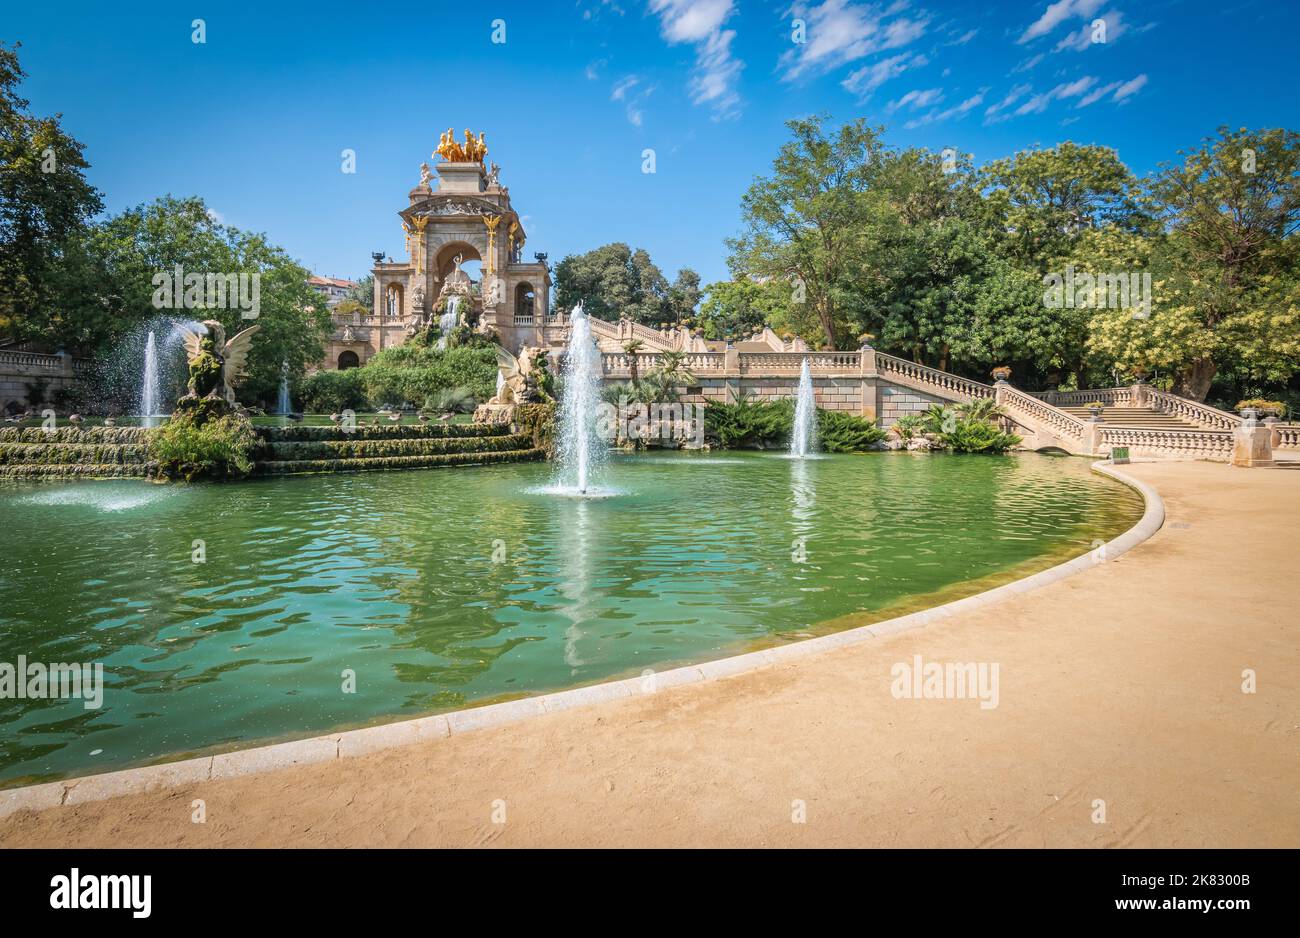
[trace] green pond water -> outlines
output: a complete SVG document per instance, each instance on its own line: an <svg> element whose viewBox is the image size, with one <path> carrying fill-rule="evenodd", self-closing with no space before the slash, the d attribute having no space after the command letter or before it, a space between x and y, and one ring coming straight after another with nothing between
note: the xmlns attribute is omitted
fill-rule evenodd
<svg viewBox="0 0 1300 938"><path fill-rule="evenodd" d="M878 454L793 461L769 454L649 455L612 458L603 480L613 497L583 500L545 495L552 469L537 463L466 469L302 477L220 485L163 487L132 481L0 485L0 661L103 663L103 707L87 710L81 700L0 699L0 779L9 784L120 768L187 754L406 718L495 698L533 694L795 639L840 616L898 606L976 579L1018 575L1080 553L1131 526L1141 514L1140 499L1125 487L1090 472L1086 460L1026 454L1002 457ZM194 540L205 543L206 563L191 560ZM355 693L343 693L345 668L355 674Z"/></svg>

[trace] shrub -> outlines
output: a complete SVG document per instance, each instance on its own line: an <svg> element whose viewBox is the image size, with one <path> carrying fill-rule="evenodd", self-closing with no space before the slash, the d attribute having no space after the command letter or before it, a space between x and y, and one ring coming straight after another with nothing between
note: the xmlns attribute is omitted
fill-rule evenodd
<svg viewBox="0 0 1300 938"><path fill-rule="evenodd" d="M158 463L159 474L171 478L182 478L188 482L196 478L236 478L246 476L253 470L253 455L261 442L248 419L237 414L205 419L192 413L178 413L151 437L149 448L150 457Z"/></svg>
<svg viewBox="0 0 1300 938"><path fill-rule="evenodd" d="M819 409L817 413L818 425L818 437L821 448L826 452L839 453L865 452L871 449L872 445L884 439L886 434L871 421L849 413Z"/></svg>
<svg viewBox="0 0 1300 938"><path fill-rule="evenodd" d="M724 448L749 448L764 449L782 446L789 440L793 422L793 402L788 399L771 402L755 402L743 400L733 404L707 402L705 408L706 437Z"/></svg>
<svg viewBox="0 0 1300 938"><path fill-rule="evenodd" d="M362 374L364 368L353 368L340 371L320 371L305 378L299 390L300 405L303 411L309 413L335 413L347 409L360 412L369 406Z"/></svg>
<svg viewBox="0 0 1300 938"><path fill-rule="evenodd" d="M924 419L921 414L913 413L908 413L896 420L892 427L892 429L902 442L908 442L924 433Z"/></svg>
<svg viewBox="0 0 1300 938"><path fill-rule="evenodd" d="M422 402L437 392L464 387L478 400L488 400L495 392L497 370L496 355L493 347L458 347L442 351L407 344L380 352L359 370L368 396L373 403L396 405L411 402Z"/></svg>
<svg viewBox="0 0 1300 938"><path fill-rule="evenodd" d="M1003 432L994 424L982 420L962 418L958 420L951 430L940 435L939 443L954 452L961 453L1004 453L1020 443L1021 437Z"/></svg>
<svg viewBox="0 0 1300 938"><path fill-rule="evenodd" d="M468 413L473 412L476 402L471 392L467 388L459 387L441 390L436 392L425 399L423 409L428 412L435 413Z"/></svg>

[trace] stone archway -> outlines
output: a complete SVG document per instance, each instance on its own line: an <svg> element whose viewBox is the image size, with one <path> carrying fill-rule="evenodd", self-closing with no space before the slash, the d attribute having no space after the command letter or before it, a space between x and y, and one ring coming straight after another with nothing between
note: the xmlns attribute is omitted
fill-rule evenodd
<svg viewBox="0 0 1300 938"><path fill-rule="evenodd" d="M514 323L518 325L532 325L534 321L536 301L536 294L530 282L520 282L515 289Z"/></svg>
<svg viewBox="0 0 1300 938"><path fill-rule="evenodd" d="M338 355L337 366L340 371L358 367L360 366L360 359L357 353L351 350L345 350Z"/></svg>
<svg viewBox="0 0 1300 938"><path fill-rule="evenodd" d="M384 301L382 307L382 314L385 318L394 319L400 319L405 315L404 288L400 283L393 282L388 284L384 292Z"/></svg>

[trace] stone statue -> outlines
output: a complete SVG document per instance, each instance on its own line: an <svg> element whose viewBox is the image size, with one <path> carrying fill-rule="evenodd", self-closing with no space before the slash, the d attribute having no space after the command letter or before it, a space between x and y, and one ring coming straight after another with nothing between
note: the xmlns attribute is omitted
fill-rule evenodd
<svg viewBox="0 0 1300 938"><path fill-rule="evenodd" d="M413 308L417 316L422 315L425 310L426 291L423 283L417 283L412 292L413 300Z"/></svg>
<svg viewBox="0 0 1300 938"><path fill-rule="evenodd" d="M234 388L245 375L243 371L251 344L252 336L260 329L260 325L254 325L240 332L227 342L223 325L214 319L202 322L205 332L187 330L184 338L189 366L188 397L220 399L233 406L236 402Z"/></svg>
<svg viewBox="0 0 1300 938"><path fill-rule="evenodd" d="M421 163L420 168L420 186L424 188L431 188L432 173L427 163Z"/></svg>
<svg viewBox="0 0 1300 938"><path fill-rule="evenodd" d="M491 188L499 186L499 175L500 169L499 165L494 162L490 164L490 169L487 175L487 187Z"/></svg>
<svg viewBox="0 0 1300 938"><path fill-rule="evenodd" d="M549 399L551 381L546 348L524 347L518 358L501 346L495 348L501 379L498 383L501 388L499 394L490 400L489 404L508 404L529 403Z"/></svg>

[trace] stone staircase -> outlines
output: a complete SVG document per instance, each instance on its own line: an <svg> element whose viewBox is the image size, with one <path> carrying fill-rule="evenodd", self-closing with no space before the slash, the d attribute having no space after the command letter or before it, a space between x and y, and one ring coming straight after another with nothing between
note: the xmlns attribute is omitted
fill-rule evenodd
<svg viewBox="0 0 1300 938"><path fill-rule="evenodd" d="M510 432L510 426L497 424L454 424L421 426L361 426L350 431L337 427L262 427L257 430L265 442L256 459L255 475L273 475L346 471L376 471L527 461L545 458L544 450L537 448L531 434Z"/></svg>
<svg viewBox="0 0 1300 938"><path fill-rule="evenodd" d="M142 478L153 474L157 466L149 460L148 449L149 430L132 427L93 427L84 429L61 427L49 432L37 427L0 427L0 479L85 478Z"/></svg>
<svg viewBox="0 0 1300 938"><path fill-rule="evenodd" d="M1114 407L1104 409L1101 414L1101 421L1109 426L1153 428L1173 430L1197 430L1202 428L1189 420L1148 407ZM1091 420L1092 414L1084 405L1076 406L1060 406L1059 409L1084 421Z"/></svg>
<svg viewBox="0 0 1300 938"><path fill-rule="evenodd" d="M333 426L256 427L263 443L254 456L254 475L266 476L322 472L389 470L489 464L545 459L545 450L537 446L531 433L512 433L506 425L463 424L446 426L362 426L349 431ZM49 433L39 427L23 428L0 428L0 479L145 478L156 475L158 466L148 458L150 429L131 427L61 427Z"/></svg>

